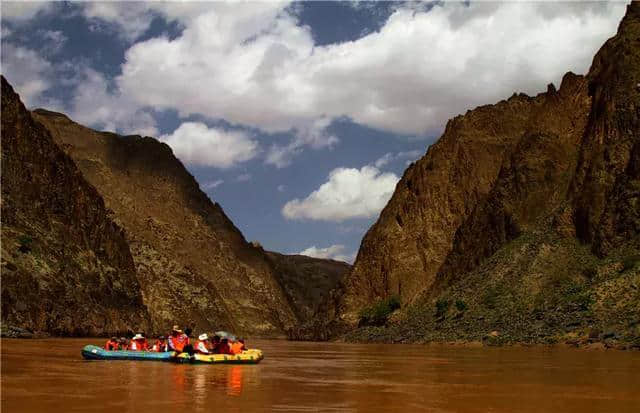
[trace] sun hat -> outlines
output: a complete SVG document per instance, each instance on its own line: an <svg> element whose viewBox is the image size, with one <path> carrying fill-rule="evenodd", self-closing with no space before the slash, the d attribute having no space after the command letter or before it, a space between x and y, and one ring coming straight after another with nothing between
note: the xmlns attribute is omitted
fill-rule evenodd
<svg viewBox="0 0 640 413"><path fill-rule="evenodd" d="M199 335L198 339L202 341L207 340L209 338L207 334L206 333L202 333L204 334Z"/></svg>
<svg viewBox="0 0 640 413"><path fill-rule="evenodd" d="M143 338L145 337L141 334L140 333L136 334L133 338L133 340L145 339Z"/></svg>

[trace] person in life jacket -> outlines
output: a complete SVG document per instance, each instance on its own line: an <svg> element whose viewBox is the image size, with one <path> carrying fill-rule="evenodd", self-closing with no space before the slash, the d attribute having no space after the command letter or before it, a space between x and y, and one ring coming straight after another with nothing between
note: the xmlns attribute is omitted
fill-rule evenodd
<svg viewBox="0 0 640 413"><path fill-rule="evenodd" d="M147 340L141 333L137 333L132 339L129 346L129 350L132 351L148 351L149 349Z"/></svg>
<svg viewBox="0 0 640 413"><path fill-rule="evenodd" d="M152 345L151 351L156 352L165 352L169 351L168 345L164 336L160 336L156 341L153 346Z"/></svg>
<svg viewBox="0 0 640 413"><path fill-rule="evenodd" d="M244 343L244 339L240 338L231 345L231 353L234 354L241 354L246 348Z"/></svg>
<svg viewBox="0 0 640 413"><path fill-rule="evenodd" d="M232 354L230 346L227 338L222 338L219 345L217 349L218 354L227 354L231 355Z"/></svg>
<svg viewBox="0 0 640 413"><path fill-rule="evenodd" d="M189 339L187 335L183 333L183 331L176 325L174 325L170 336L168 339L168 346L171 351L181 352L185 351L185 347L189 344Z"/></svg>
<svg viewBox="0 0 640 413"><path fill-rule="evenodd" d="M119 343L117 338L115 337L111 337L106 343L104 347L105 349L106 350L111 351L115 351L119 350Z"/></svg>
<svg viewBox="0 0 640 413"><path fill-rule="evenodd" d="M214 354L219 354L219 351L218 351L220 344L220 338L218 335L214 335L211 343L210 352Z"/></svg>
<svg viewBox="0 0 640 413"><path fill-rule="evenodd" d="M204 333L199 336L197 341L196 342L195 350L197 353L204 354L210 354L210 343L208 335Z"/></svg>
<svg viewBox="0 0 640 413"><path fill-rule="evenodd" d="M119 340L119 349L124 351L128 350L128 345L127 340L125 337L121 337Z"/></svg>

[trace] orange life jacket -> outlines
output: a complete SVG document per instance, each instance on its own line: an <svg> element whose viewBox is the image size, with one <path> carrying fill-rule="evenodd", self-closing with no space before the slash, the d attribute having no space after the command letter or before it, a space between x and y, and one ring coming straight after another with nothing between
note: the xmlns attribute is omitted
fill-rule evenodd
<svg viewBox="0 0 640 413"><path fill-rule="evenodd" d="M231 353L234 354L241 354L244 349L244 344L240 342L234 342L231 346Z"/></svg>
<svg viewBox="0 0 640 413"><path fill-rule="evenodd" d="M130 344L129 349L132 351L148 351L148 343L146 339L141 339L143 340L132 340Z"/></svg>
<svg viewBox="0 0 640 413"><path fill-rule="evenodd" d="M185 346L189 344L189 338L185 334L181 334L175 337L171 335L168 340L170 348L176 351L181 352L183 351Z"/></svg>
<svg viewBox="0 0 640 413"><path fill-rule="evenodd" d="M163 352L167 351L167 346L166 342L160 341L162 340L157 340L153 346L151 350L151 351L158 352Z"/></svg>
<svg viewBox="0 0 640 413"><path fill-rule="evenodd" d="M118 350L119 346L117 341L109 340L108 340L104 346L105 350L111 351L115 351Z"/></svg>

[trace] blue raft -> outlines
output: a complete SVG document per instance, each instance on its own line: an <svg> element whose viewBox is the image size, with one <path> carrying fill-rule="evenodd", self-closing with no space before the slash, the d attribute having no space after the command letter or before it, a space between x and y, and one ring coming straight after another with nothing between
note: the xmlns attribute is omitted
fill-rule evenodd
<svg viewBox="0 0 640 413"><path fill-rule="evenodd" d="M172 357L174 357L175 352L157 352L135 351L108 351L101 347L93 345L87 345L82 350L82 355L85 359L94 360L129 360L152 361L171 361Z"/></svg>

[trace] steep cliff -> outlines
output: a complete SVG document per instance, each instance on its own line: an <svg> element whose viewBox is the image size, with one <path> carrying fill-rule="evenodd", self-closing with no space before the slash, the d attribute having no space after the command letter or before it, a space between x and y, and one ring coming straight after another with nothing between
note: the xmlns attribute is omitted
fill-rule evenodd
<svg viewBox="0 0 640 413"><path fill-rule="evenodd" d="M2 322L7 325L59 335L101 335L138 329L146 330L150 327L149 316L143 303L133 260L123 230L110 217L102 198L93 186L86 181L74 163L54 142L48 131L33 119L7 81L2 76L2 139Z"/></svg>
<svg viewBox="0 0 640 413"><path fill-rule="evenodd" d="M532 98L518 95L492 106L481 107L450 120L441 139L405 173L388 205L363 240L353 271L347 278L345 295L341 305L341 318L348 323L356 322L359 310L376 301L397 294L405 306L386 327L365 328L353 334L352 338L393 340L480 339L493 330L490 341L538 341L618 339L640 345L640 274L637 267L640 262L640 180L640 3L631 3L616 35L598 51L587 77L566 74L558 91L551 84L546 92Z"/></svg>
<svg viewBox="0 0 640 413"><path fill-rule="evenodd" d="M289 339L304 340L325 340L329 338L331 323L336 317L335 311L339 298L342 293L342 280L352 267L344 262L326 259L321 259L300 255L285 255L273 252L266 252L267 256L275 271L276 276L286 295L299 321L297 325L287 331Z"/></svg>
<svg viewBox="0 0 640 413"><path fill-rule="evenodd" d="M118 223L125 229L145 301L155 329L161 332L176 323L192 325L199 329L228 329L242 334L281 335L295 324L297 320L262 250L253 247L227 217L219 205L211 201L167 146L150 137L128 136L97 132L74 122L64 115L37 109L32 115L50 131L54 139L76 163L85 178L95 186Z"/></svg>

